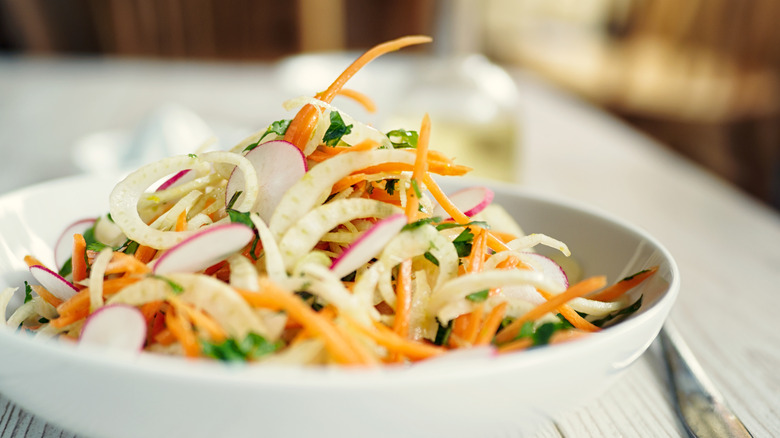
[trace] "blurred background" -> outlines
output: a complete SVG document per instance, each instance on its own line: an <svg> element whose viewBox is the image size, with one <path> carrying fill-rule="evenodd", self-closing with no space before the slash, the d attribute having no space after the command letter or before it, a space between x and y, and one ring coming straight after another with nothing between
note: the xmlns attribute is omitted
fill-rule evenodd
<svg viewBox="0 0 780 438"><path fill-rule="evenodd" d="M454 0L292 0L0 0L0 52L1 56L72 57L115 57L234 62L274 61L303 52L364 49L383 41L409 34L430 34L438 38L436 46L413 48L412 52L480 53L499 66L528 69L603 108L767 204L780 209L780 33L775 29L780 7L778 0Z"/></svg>

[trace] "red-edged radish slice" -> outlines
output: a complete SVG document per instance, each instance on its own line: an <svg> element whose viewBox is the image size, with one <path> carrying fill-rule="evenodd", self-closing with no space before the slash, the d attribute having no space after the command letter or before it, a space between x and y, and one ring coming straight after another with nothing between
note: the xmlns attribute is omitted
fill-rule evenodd
<svg viewBox="0 0 780 438"><path fill-rule="evenodd" d="M522 253L521 260L532 267L535 271L540 272L548 279L567 288L569 287L569 280L563 268L557 263L548 257L537 253L526 252Z"/></svg>
<svg viewBox="0 0 780 438"><path fill-rule="evenodd" d="M155 274L182 273L194 273L207 268L235 253L251 242L255 235L253 230L245 225L237 223L231 223L212 226L202 230L172 247L162 254L155 264L153 270Z"/></svg>
<svg viewBox="0 0 780 438"><path fill-rule="evenodd" d="M66 227L57 240L54 249L54 256L55 264L58 269L72 256L73 240L73 235L78 234L82 234L94 225L96 218L89 218L79 220Z"/></svg>
<svg viewBox="0 0 780 438"><path fill-rule="evenodd" d="M494 192L486 187L476 186L463 189L455 192L448 196L454 205L468 217L472 217L486 208L492 201L494 197ZM433 216L449 218L449 214L438 204L434 209Z"/></svg>
<svg viewBox="0 0 780 438"><path fill-rule="evenodd" d="M146 338L147 326L146 320L140 310L133 306L122 304L112 304L100 308L90 315L86 320L79 339L80 344L94 345L122 351L135 352L142 350Z"/></svg>
<svg viewBox="0 0 780 438"><path fill-rule="evenodd" d="M193 180L195 176L195 172L190 169L185 169L178 172L171 177L165 181L158 187L156 191L160 191L165 190L174 186L180 184Z"/></svg>
<svg viewBox="0 0 780 438"><path fill-rule="evenodd" d="M307 171L307 161L301 150L291 143L279 140L260 144L249 152L245 156L252 164L256 171L259 191L256 201L251 211L256 212L267 224L281 199L288 189L301 179ZM229 179L226 190L226 202L230 201L235 193L245 187L243 172L234 170ZM243 194L238 197L239 203L242 198Z"/></svg>
<svg viewBox="0 0 780 438"><path fill-rule="evenodd" d="M45 288L56 297L64 301L70 298L79 291L73 284L55 272L41 265L32 265L29 269L34 278Z"/></svg>
<svg viewBox="0 0 780 438"><path fill-rule="evenodd" d="M341 278L352 272L369 261L380 253L388 243L391 240L396 236L407 223L406 215L398 213L390 216L377 222L372 227L367 230L338 257L333 262L330 269L337 277Z"/></svg>

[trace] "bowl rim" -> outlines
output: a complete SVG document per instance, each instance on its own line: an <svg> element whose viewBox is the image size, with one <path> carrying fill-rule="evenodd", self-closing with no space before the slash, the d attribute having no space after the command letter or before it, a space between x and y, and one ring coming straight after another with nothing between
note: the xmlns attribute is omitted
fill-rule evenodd
<svg viewBox="0 0 780 438"><path fill-rule="evenodd" d="M616 325L573 342L527 350L520 354L512 354L481 358L477 363L481 366L435 366L423 362L419 365L403 366L388 366L366 369L334 366L310 367L291 365L251 364L230 364L214 361L197 361L149 353L134 355L110 353L92 346L75 346L52 340L30 340L33 336L19 333L4 326L0 327L0 343L13 343L24 349L34 349L51 356L53 360L75 361L85 366L106 367L105 371L117 371L135 378L158 377L189 380L195 378L204 383L216 383L224 385L239 385L244 387L269 386L315 388L360 388L366 386L428 383L450 381L454 378L469 379L531 367L541 362L547 362L580 354L622 336L658 317L658 312L666 312L665 319L679 293L680 277L678 265L669 251L656 239L643 229L616 216L590 205L560 196L511 184L474 178L460 178L454 183L445 178L445 185L486 185L504 195L515 196L577 210L620 227L642 238L661 254L668 265L670 281L662 295L649 307ZM113 179L103 175L86 174L45 181L0 195L0 206L14 199L23 198L42 190L47 190L56 185L89 184Z"/></svg>

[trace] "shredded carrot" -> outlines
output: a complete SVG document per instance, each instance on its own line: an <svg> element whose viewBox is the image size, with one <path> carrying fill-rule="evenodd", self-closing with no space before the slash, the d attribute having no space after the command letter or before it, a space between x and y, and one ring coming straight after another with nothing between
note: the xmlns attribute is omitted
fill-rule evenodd
<svg viewBox="0 0 780 438"><path fill-rule="evenodd" d="M429 114L425 114L422 121L416 151L416 156L413 168L411 183L418 185L418 189L422 190L423 177L427 174L428 168L427 155L431 126ZM419 200L416 190L412 189L407 191L407 199L405 213L410 223L416 221L418 216Z"/></svg>
<svg viewBox="0 0 780 438"><path fill-rule="evenodd" d="M178 215L174 230L177 232L186 231L187 229L187 214L186 210L184 210Z"/></svg>
<svg viewBox="0 0 780 438"><path fill-rule="evenodd" d="M370 97L365 94L353 89L343 88L336 94L347 97L355 101L364 107L364 109L370 113L376 113L376 105Z"/></svg>
<svg viewBox="0 0 780 438"><path fill-rule="evenodd" d="M25 263L30 267L35 266L44 266L42 262L41 262L36 258L30 255L26 255L24 258Z"/></svg>
<svg viewBox="0 0 780 438"><path fill-rule="evenodd" d="M499 354L502 354L510 352L524 350L531 347L533 344L533 339L525 337L504 344L499 346L497 350Z"/></svg>
<svg viewBox="0 0 780 438"><path fill-rule="evenodd" d="M386 53L401 49L406 46L430 42L432 38L423 36L408 36L380 44L370 49L353 62L326 90L316 95L317 99L330 103L338 92L342 90L346 82L365 65L372 60ZM284 140L292 143L303 150L311 135L317 122L318 112L314 106L307 104L298 112L286 131Z"/></svg>
<svg viewBox="0 0 780 438"><path fill-rule="evenodd" d="M484 313L484 303L478 303L471 312L459 315L456 319L453 329L453 333L462 338L464 342L470 345L476 341ZM466 271L473 273L482 271L487 248L487 231L479 227L474 227L478 229L477 234L474 238L471 252L468 257L466 264Z"/></svg>
<svg viewBox="0 0 780 438"><path fill-rule="evenodd" d="M358 323L345 315L344 318L352 328L373 340L378 344L386 347L389 351L398 353L412 360L421 360L442 354L447 351L443 348L426 343L407 339L400 336L387 327L378 322L374 322L373 330Z"/></svg>
<svg viewBox="0 0 780 438"><path fill-rule="evenodd" d="M134 253L134 257L143 263L148 263L156 256L157 250L151 247L143 245L139 245Z"/></svg>
<svg viewBox="0 0 780 438"><path fill-rule="evenodd" d="M195 358L199 356L201 352L201 349L196 336L189 322L185 319L183 315L178 313L167 312L165 318L166 326L179 342L183 348L185 356Z"/></svg>
<svg viewBox="0 0 780 438"><path fill-rule="evenodd" d="M120 252L114 252L111 260L107 266L106 271L106 275L122 273L137 274L142 274L150 272L151 270L148 265L135 258L136 257Z"/></svg>
<svg viewBox="0 0 780 438"><path fill-rule="evenodd" d="M72 279L74 283L81 281L87 278L86 249L86 242L82 234L74 234L74 242L72 256Z"/></svg>
<svg viewBox="0 0 780 438"><path fill-rule="evenodd" d="M342 335L334 324L314 311L301 299L297 296L281 289L267 279L260 279L260 286L261 292L256 293L246 292L241 294L251 305L284 310L290 317L299 321L307 331L322 339L327 349L336 361L343 364L366 364Z"/></svg>
<svg viewBox="0 0 780 438"><path fill-rule="evenodd" d="M504 243L507 243L518 238L518 237L513 234L496 230L491 230L491 234L492 234L498 239Z"/></svg>
<svg viewBox="0 0 780 438"><path fill-rule="evenodd" d="M568 305L564 304L557 309L564 318L576 328L588 332L595 332L600 330L600 328L591 323L578 314L578 313ZM551 299L554 295L542 290L537 291L547 300Z"/></svg>
<svg viewBox="0 0 780 438"><path fill-rule="evenodd" d="M412 303L412 259L407 259L400 264L396 282L396 302L395 317L393 327L393 331L400 336L406 338L409 331L409 320Z"/></svg>
<svg viewBox="0 0 780 438"><path fill-rule="evenodd" d="M612 301L618 298L630 290L635 287L654 274L658 270L658 266L655 266L640 272L622 280L607 288L587 298L600 301Z"/></svg>
<svg viewBox="0 0 780 438"><path fill-rule="evenodd" d="M31 285L31 288L45 301L55 307L58 307L63 301L59 298L55 296L45 288L43 286L35 285Z"/></svg>
<svg viewBox="0 0 780 438"><path fill-rule="evenodd" d="M86 317L89 313L90 299L89 288L85 288L57 307L60 316L58 318L51 320L51 324L56 327L61 328ZM119 277L121 278L110 279L103 282L103 296L114 294L125 287L140 280L142 277Z"/></svg>
<svg viewBox="0 0 780 438"><path fill-rule="evenodd" d="M145 303L139 307L139 309L147 322L151 322L157 313L161 309L164 302L161 300L156 300Z"/></svg>
<svg viewBox="0 0 780 438"><path fill-rule="evenodd" d="M557 309L562 305L574 298L582 296L603 287L606 283L606 278L603 276L597 276L583 280L576 284L570 287L564 292L554 296L547 301L533 308L529 311L516 319L497 334L495 338L496 342L503 343L511 341L518 333L526 321L532 321L548 313Z"/></svg>
<svg viewBox="0 0 780 438"><path fill-rule="evenodd" d="M331 194L339 193L349 187L365 180L368 175L361 173L358 174L348 175L335 183L331 191Z"/></svg>
<svg viewBox="0 0 780 438"><path fill-rule="evenodd" d="M430 173L447 176L462 176L472 170L470 167L460 165L450 164L434 161L429 161L428 164ZM407 171L413 171L413 164L394 162L387 162L371 166L359 170L365 173L380 173L384 172L389 173L397 173Z"/></svg>
<svg viewBox="0 0 780 438"><path fill-rule="evenodd" d="M502 302L491 309L486 318L473 345L488 345L492 339L499 327L506 311L508 304L507 302Z"/></svg>
<svg viewBox="0 0 780 438"><path fill-rule="evenodd" d="M164 327L164 323L163 322L162 329L156 332L152 338L156 342L165 346L170 345L177 341L177 339L170 329ZM166 319L165 318L164 314L161 319L162 320Z"/></svg>
<svg viewBox="0 0 780 438"><path fill-rule="evenodd" d="M211 317L203 312L184 302L174 295L170 295L165 299L175 307L176 312L186 317L195 327L204 331L208 334L212 341L217 342L223 342L227 337L225 330Z"/></svg>
<svg viewBox="0 0 780 438"><path fill-rule="evenodd" d="M370 139L366 139L353 146L331 146L321 145L308 156L307 158L313 161L320 162L342 153L368 151L375 149L380 145L374 140Z"/></svg>

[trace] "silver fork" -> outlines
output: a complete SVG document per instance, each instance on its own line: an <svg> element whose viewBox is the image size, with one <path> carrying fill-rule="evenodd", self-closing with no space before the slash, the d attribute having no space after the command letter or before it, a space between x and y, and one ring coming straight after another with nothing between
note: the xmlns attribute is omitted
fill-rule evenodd
<svg viewBox="0 0 780 438"><path fill-rule="evenodd" d="M733 437L737 438L752 437L749 431L726 404L724 398L707 377L698 362L673 325L667 322L660 332L659 336L673 392L674 399L677 412L683 422L690 437Z"/></svg>

